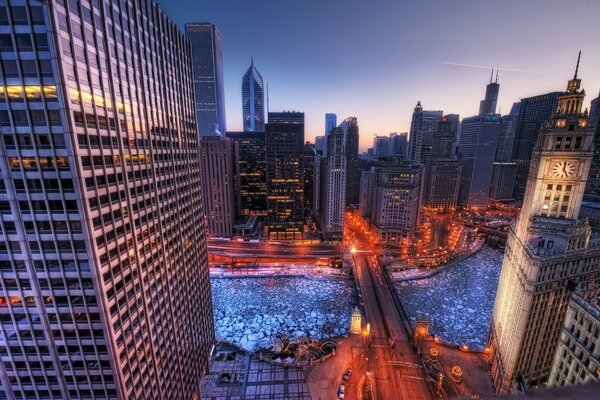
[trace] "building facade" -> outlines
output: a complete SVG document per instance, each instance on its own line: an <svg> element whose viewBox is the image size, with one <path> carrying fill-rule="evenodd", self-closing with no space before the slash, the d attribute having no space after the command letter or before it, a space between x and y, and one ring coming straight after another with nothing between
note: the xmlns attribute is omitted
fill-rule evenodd
<svg viewBox="0 0 600 400"><path fill-rule="evenodd" d="M361 176L360 198L359 203L359 212L362 217L370 219L372 210L373 200L375 192L375 179L377 175L376 167L372 167L368 170L362 171Z"/></svg>
<svg viewBox="0 0 600 400"><path fill-rule="evenodd" d="M487 206L493 174L493 168L501 119L499 115L488 115L465 118L460 124L460 140L458 148L461 170L461 174L458 201L458 205L464 209L484 210Z"/></svg>
<svg viewBox="0 0 600 400"><path fill-rule="evenodd" d="M600 97L599 97L591 101L590 116L590 122L595 128L594 155L586 188L585 196L584 197L585 201L595 203L600 203ZM596 219L593 223L600 224L600 220Z"/></svg>
<svg viewBox="0 0 600 400"><path fill-rule="evenodd" d="M198 132L201 137L225 134L226 130L223 67L221 41L221 35L215 24L205 23L187 23L185 27L186 35L192 46L193 69L195 92L195 100L198 128Z"/></svg>
<svg viewBox="0 0 600 400"><path fill-rule="evenodd" d="M203 209L198 138L195 113L191 46L181 31L167 18L154 1L88 2L27 0L12 6L0 1L0 57L5 71L10 65L13 73L2 77L0 164L1 181L0 194L0 352L0 381L5 399L57 398L64 399L199 398L200 382L208 367L208 356L214 343L214 335Z"/></svg>
<svg viewBox="0 0 600 400"><path fill-rule="evenodd" d="M321 183L319 213L319 223L323 237L327 241L341 241L343 236L345 208L347 161L345 149L345 137L342 128L335 128L327 135L327 156L322 158L320 171L321 175Z"/></svg>
<svg viewBox="0 0 600 400"><path fill-rule="evenodd" d="M508 201L513 200L513 191L517 168L517 163L510 161L494 161L493 166L493 172L490 190L489 199L497 201Z"/></svg>
<svg viewBox="0 0 600 400"><path fill-rule="evenodd" d="M232 147L230 138L221 136L206 136L200 140L200 156L202 176L203 202L205 216L209 237L224 237L228 238L233 236L233 226L235 219L234 186L233 170L234 168Z"/></svg>
<svg viewBox="0 0 600 400"><path fill-rule="evenodd" d="M371 213L371 222L379 237L383 242L400 243L401 240L409 237L417 227L420 202L420 197L422 174L422 166L413 166L408 165L393 165L378 167L375 179L375 190Z"/></svg>
<svg viewBox="0 0 600 400"><path fill-rule="evenodd" d="M265 137L266 145L267 221L270 239L290 240L302 239L303 234L304 210L304 172L303 168L304 146L304 113L292 112L283 112L279 113L269 113L269 122L266 126Z"/></svg>
<svg viewBox="0 0 600 400"><path fill-rule="evenodd" d="M600 381L600 286L596 283L587 284L587 281L571 296L562 328L558 345L548 383L548 387L557 387L586 384Z"/></svg>
<svg viewBox="0 0 600 400"><path fill-rule="evenodd" d="M265 129L265 111L264 82L262 76L255 66L252 59L251 65L243 76L242 85L243 129L247 132L263 132Z"/></svg>
<svg viewBox="0 0 600 400"><path fill-rule="evenodd" d="M588 280L600 271L600 242L591 239L591 229L586 221L579 219L579 212L593 154L594 131L582 109L584 90L579 90L580 82L576 75L568 84L567 92L560 95L555 115L542 126L532 156L528 182L521 213L515 224L510 229L492 319L490 338L493 382L498 392L527 389L545 384L548 380L570 295L577 284Z"/></svg>

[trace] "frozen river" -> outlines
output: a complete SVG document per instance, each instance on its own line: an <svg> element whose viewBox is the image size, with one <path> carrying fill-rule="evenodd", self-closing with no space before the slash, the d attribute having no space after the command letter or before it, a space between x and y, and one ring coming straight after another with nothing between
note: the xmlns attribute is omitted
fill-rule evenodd
<svg viewBox="0 0 600 400"><path fill-rule="evenodd" d="M295 337L308 336L320 339L337 336L346 335L349 329L352 310L356 303L354 285L350 279L331 279L298 277L283 277L211 278L216 337L239 344L248 350L255 350L261 347L269 347L273 339L279 334Z"/></svg>
<svg viewBox="0 0 600 400"><path fill-rule="evenodd" d="M429 278L398 283L394 285L410 319L414 322L419 315L425 316L430 322L430 333L439 336L443 341L461 346L465 344L472 348L483 349L486 343L500 272L503 257L503 253L485 246L480 252Z"/></svg>

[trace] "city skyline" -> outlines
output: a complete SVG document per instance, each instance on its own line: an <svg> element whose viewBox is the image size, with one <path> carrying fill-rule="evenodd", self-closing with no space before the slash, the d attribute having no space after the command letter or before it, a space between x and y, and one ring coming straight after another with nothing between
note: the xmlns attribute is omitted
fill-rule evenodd
<svg viewBox="0 0 600 400"><path fill-rule="evenodd" d="M553 91L564 84L564 76L572 71L573 58L582 49L580 76L586 80L590 100L600 90L600 77L593 73L600 68L600 45L594 39L594 16L600 14L600 5L581 1L568 3L537 1L524 4L514 1L490 4L467 1L452 5L435 2L424 10L417 4L388 4L376 7L356 2L346 3L308 1L301 5L273 4L260 0L249 5L235 0L232 4L180 2L161 5L180 27L191 20L214 22L222 33L228 130L242 130L241 103L238 87L252 56L269 87L270 111L295 110L306 113L306 140L322 134L326 112L335 112L340 119L353 115L360 121L361 133L360 151L364 151L370 146L374 134L409 131L412 110L419 99L425 109L437 109L467 117L476 115L493 65L500 67L499 82L502 86L497 109L507 115L512 104L519 99ZM571 7L585 12L578 12L577 43L573 39L570 24L563 24L564 15ZM542 40L549 23L553 28L553 40ZM344 53L354 61L340 66L339 57ZM244 17L234 18L228 11L236 7ZM452 64L482 65L486 68L460 67ZM361 20L360 26L339 22ZM584 107L589 107L589 98Z"/></svg>

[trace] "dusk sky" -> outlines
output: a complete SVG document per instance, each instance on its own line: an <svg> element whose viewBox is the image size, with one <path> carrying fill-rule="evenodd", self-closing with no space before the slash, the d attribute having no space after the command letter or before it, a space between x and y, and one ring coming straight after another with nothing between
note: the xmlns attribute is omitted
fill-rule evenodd
<svg viewBox="0 0 600 400"><path fill-rule="evenodd" d="M160 5L182 29L187 22L213 22L222 33L227 123L228 130L242 130L241 82L252 55L258 69L269 84L271 111L296 110L306 113L306 141L324 133L324 113L331 112L338 114L338 123L347 116L357 116L360 127L361 151L371 146L374 134L408 131L413 108L419 99L426 109L434 109L467 117L476 114L490 76L491 66L500 66L500 112L508 113L512 104L520 98L557 90L565 90L567 80L573 76L578 51L583 50L579 75L587 92L586 106L600 91L600 0L457 0L453 1L345 0L167 0ZM461 67L450 63L489 66L485 68Z"/></svg>

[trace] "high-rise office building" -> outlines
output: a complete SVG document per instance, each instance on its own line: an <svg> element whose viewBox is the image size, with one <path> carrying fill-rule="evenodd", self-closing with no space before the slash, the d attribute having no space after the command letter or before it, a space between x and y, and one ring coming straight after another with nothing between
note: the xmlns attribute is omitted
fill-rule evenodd
<svg viewBox="0 0 600 400"><path fill-rule="evenodd" d="M591 101L589 114L590 120L592 124L597 125L600 119L600 92L598 96L599 97L597 97Z"/></svg>
<svg viewBox="0 0 600 400"><path fill-rule="evenodd" d="M481 100L480 104L479 115L492 115L496 114L496 109L499 92L498 75L498 71L496 71L496 77L495 82L492 82L493 74L493 68L492 70L492 74L490 77L490 82L487 86L484 100Z"/></svg>
<svg viewBox="0 0 600 400"><path fill-rule="evenodd" d="M227 136L232 140L233 147L234 177L234 187L236 210L237 215L246 217L253 216L266 217L267 213L266 160L266 153L265 132L227 132Z"/></svg>
<svg viewBox="0 0 600 400"><path fill-rule="evenodd" d="M334 128L336 128L337 124L337 115L334 113L326 113L325 116L325 136L329 135Z"/></svg>
<svg viewBox="0 0 600 400"><path fill-rule="evenodd" d="M346 180L346 205L358 204L359 200L361 168L358 150L359 148L359 127L356 117L347 117L339 126L344 133L345 137L346 167L347 167Z"/></svg>
<svg viewBox="0 0 600 400"><path fill-rule="evenodd" d="M492 366L492 379L497 391L502 392L521 387L526 389L545 384L549 376L568 304L569 296L577 285L600 272L600 241L591 238L591 230L588 222L578 217L593 153L594 131L581 109L585 93L580 89L580 81L576 75L568 84L567 91L559 96L557 108L552 118L542 125L531 159L531 169L520 216L510 229L493 314L490 335L490 343Z"/></svg>
<svg viewBox="0 0 600 400"><path fill-rule="evenodd" d="M302 238L304 215L304 173L303 168L304 146L304 113L294 112L270 112L269 117L269 122L266 126L265 134L266 148L266 162L267 202L268 210L267 221L269 234L272 239L293 240Z"/></svg>
<svg viewBox="0 0 600 400"><path fill-rule="evenodd" d="M375 190L375 182L377 174L377 170L376 167L372 167L368 170L361 171L361 183L360 190L359 211L362 217L370 219L371 218L372 206L374 200Z"/></svg>
<svg viewBox="0 0 600 400"><path fill-rule="evenodd" d="M422 167L408 164L390 164L376 168L376 175L374 184L375 188L374 195L372 200L371 221L379 237L382 241L399 244L401 240L409 237L417 227L419 210L422 179Z"/></svg>
<svg viewBox="0 0 600 400"><path fill-rule="evenodd" d="M391 147L392 145L390 136L382 136L376 135L373 139L373 148L372 155L377 158L384 158L389 157L393 154Z"/></svg>
<svg viewBox="0 0 600 400"><path fill-rule="evenodd" d="M249 132L263 132L265 128L265 111L264 84L262 76L256 68L252 60L251 64L243 77L242 86L243 127L244 131Z"/></svg>
<svg viewBox="0 0 600 400"><path fill-rule="evenodd" d="M344 216L345 208L347 161L345 150L345 138L344 131L339 127L334 129L327 135L327 156L322 158L320 171L321 175L321 182L319 214L319 224L324 238L328 241L337 241L342 240L344 224Z"/></svg>
<svg viewBox="0 0 600 400"><path fill-rule="evenodd" d="M498 139L502 120L499 114L494 114L499 88L497 83L489 83L486 90L486 98L480 103L480 115L464 119L460 124L460 136L458 149L461 168L461 174L458 201L458 205L464 209L484 210L487 206L493 175L493 169L498 143Z"/></svg>
<svg viewBox="0 0 600 400"><path fill-rule="evenodd" d="M409 160L414 163L428 163L433 139L433 135L437 128L437 124L443 115L443 111L432 111L424 110L419 100L412 115L409 142Z"/></svg>
<svg viewBox="0 0 600 400"><path fill-rule="evenodd" d="M195 91L195 98L198 132L201 137L225 134L226 130L225 104L224 93L222 52L221 45L221 35L216 26L210 23L187 23L185 27L186 35L192 46L193 72Z"/></svg>
<svg viewBox="0 0 600 400"><path fill-rule="evenodd" d="M67 399L199 398L200 381L208 368L208 358L214 339L205 227L203 221L201 176L192 73L192 48L183 34L154 1L78 2L29 0L0 6L0 48L3 71L13 71L2 78L5 86L1 100L0 185L0 285L2 289L0 312L0 380L4 399L54 398Z"/></svg>
<svg viewBox="0 0 600 400"><path fill-rule="evenodd" d="M508 201L513 200L514 183L517 169L517 163L510 161L494 161L493 166L493 172L489 196L490 199L498 201Z"/></svg>
<svg viewBox="0 0 600 400"><path fill-rule="evenodd" d="M459 206L466 209L484 210L487 206L493 174L493 168L501 119L500 115L488 115L484 116L476 116L463 119L460 125L460 140L458 148L461 172L458 201Z"/></svg>
<svg viewBox="0 0 600 400"><path fill-rule="evenodd" d="M315 164L317 153L314 145L307 141L304 145L303 165L304 171L304 215L305 219L312 215L314 207L314 191L315 169Z"/></svg>
<svg viewBox="0 0 600 400"><path fill-rule="evenodd" d="M234 187L232 149L230 138L221 136L206 136L200 140L200 156L202 176L203 201L205 218L207 223L209 237L233 237L233 225L235 220Z"/></svg>
<svg viewBox="0 0 600 400"><path fill-rule="evenodd" d="M423 189L423 203L429 207L443 212L447 212L455 210L457 206L458 192L461 173L461 167L459 161L453 154L457 135L458 119L458 115L443 116L433 137L431 161L425 168L425 175Z"/></svg>
<svg viewBox="0 0 600 400"><path fill-rule="evenodd" d="M326 136L318 136L316 137L315 138L315 148L317 152L321 152L319 153L324 156L326 153Z"/></svg>
<svg viewBox="0 0 600 400"><path fill-rule="evenodd" d="M398 133L395 132L390 135L392 143L392 148L393 156L400 157L405 160L407 159L408 143L408 132L404 132Z"/></svg>
<svg viewBox="0 0 600 400"><path fill-rule="evenodd" d="M516 123L512 159L517 165L517 170L513 195L517 199L522 200L525 192L525 188L527 183L531 157L535 143L542 124L549 119L551 115L555 112L559 96L562 92L553 92L532 97L521 99L519 106L518 115Z"/></svg>
<svg viewBox="0 0 600 400"><path fill-rule="evenodd" d="M600 352L596 349L600 348L600 285L595 282L585 282L571 295L563 324L547 387L556 387L586 384L600 381Z"/></svg>

